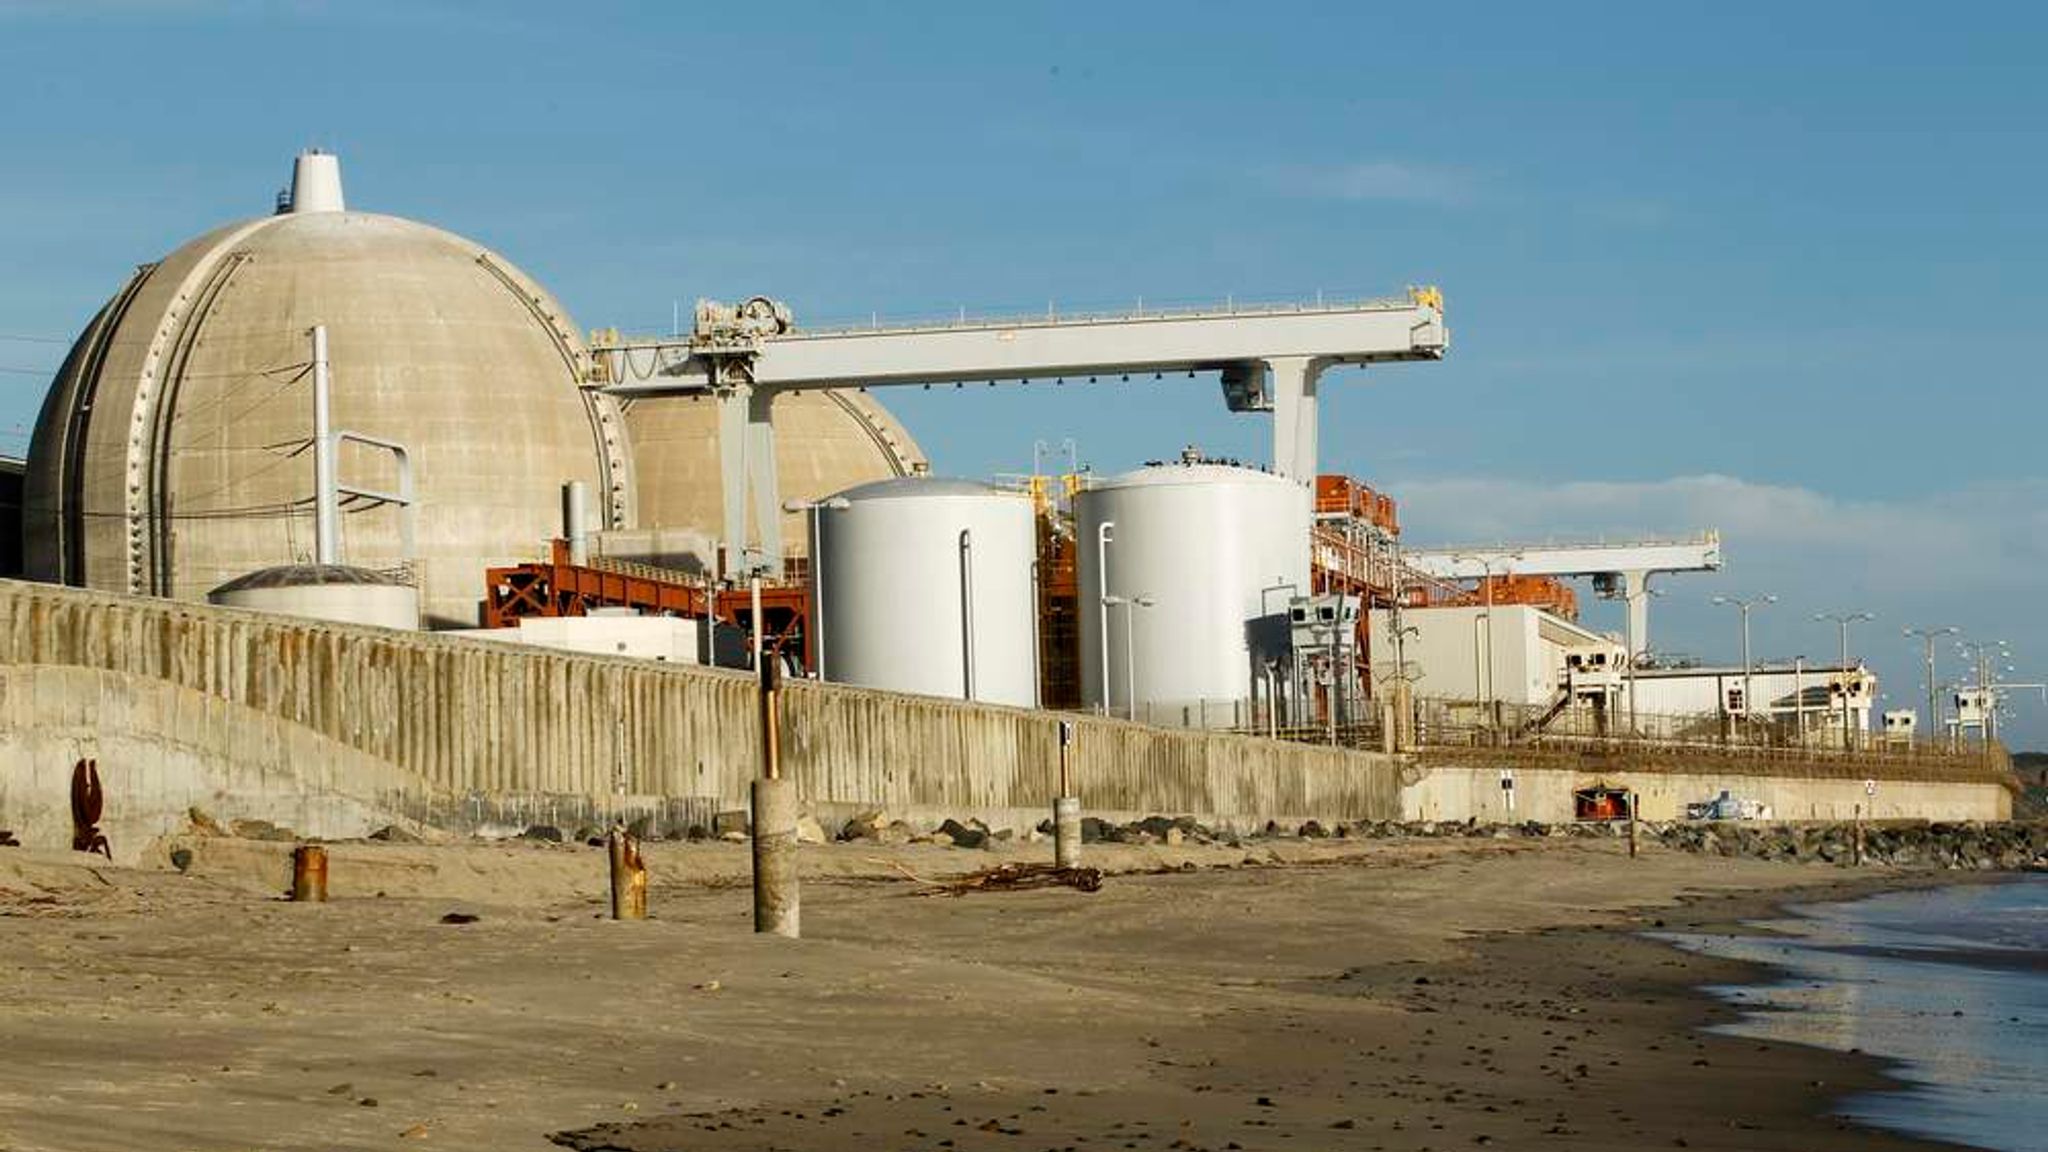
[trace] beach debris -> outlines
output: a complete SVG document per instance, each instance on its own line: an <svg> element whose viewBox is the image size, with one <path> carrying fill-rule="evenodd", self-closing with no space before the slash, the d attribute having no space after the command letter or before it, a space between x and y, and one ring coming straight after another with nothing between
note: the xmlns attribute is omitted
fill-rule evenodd
<svg viewBox="0 0 2048 1152"><path fill-rule="evenodd" d="M465 925L477 922L481 919L480 915L456 911L452 911L445 914L439 919L439 923L446 925Z"/></svg>
<svg viewBox="0 0 2048 1152"><path fill-rule="evenodd" d="M103 855L111 861L111 850L107 838L97 826L103 815L104 805L104 791L97 767L97 759L85 758L75 763L71 787L71 807L74 829L73 849L77 851Z"/></svg>
<svg viewBox="0 0 2048 1152"><path fill-rule="evenodd" d="M1095 892L1101 888L1104 875L1100 869L1089 867L1062 867L1052 864L1029 862L1006 863L945 880L935 880L919 876L895 861L871 858L871 862L885 865L922 887L921 895L943 895L960 896L979 891L1012 891L1059 887L1070 887L1085 892Z"/></svg>
<svg viewBox="0 0 2048 1152"><path fill-rule="evenodd" d="M21 847L20 843L15 837L11 830L0 829L0 847Z"/></svg>

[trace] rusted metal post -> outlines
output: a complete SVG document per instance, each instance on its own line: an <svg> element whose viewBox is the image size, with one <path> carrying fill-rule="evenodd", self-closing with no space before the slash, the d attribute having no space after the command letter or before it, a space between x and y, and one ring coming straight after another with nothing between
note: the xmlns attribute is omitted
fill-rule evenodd
<svg viewBox="0 0 2048 1152"><path fill-rule="evenodd" d="M1080 802L1073 789L1071 762L1075 728L1072 720L1060 720L1058 729L1059 757L1059 793L1055 800L1053 817L1054 831L1055 865L1069 869L1078 866L1082 836Z"/></svg>
<svg viewBox="0 0 2048 1152"><path fill-rule="evenodd" d="M612 919L617 920L641 920L647 916L648 873L642 859L637 840L622 827L614 826L608 834L608 847Z"/></svg>
<svg viewBox="0 0 2048 1152"><path fill-rule="evenodd" d="M760 664L762 775L752 783L752 849L755 932L795 938L800 935L800 896L797 852L798 796L792 782L782 779L779 764L779 684L776 661L765 656Z"/></svg>
<svg viewBox="0 0 2048 1152"><path fill-rule="evenodd" d="M1631 789L1628 793L1628 839L1629 855L1632 859L1637 857L1639 849L1638 844L1639 794Z"/></svg>
<svg viewBox="0 0 2048 1152"><path fill-rule="evenodd" d="M290 898L295 902L327 902L328 858L323 846L302 844L295 847L293 854L293 871Z"/></svg>

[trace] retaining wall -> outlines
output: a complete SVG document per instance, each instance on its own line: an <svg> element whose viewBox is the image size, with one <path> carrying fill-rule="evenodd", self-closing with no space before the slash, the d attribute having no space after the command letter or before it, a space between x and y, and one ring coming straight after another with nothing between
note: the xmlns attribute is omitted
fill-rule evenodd
<svg viewBox="0 0 2048 1152"><path fill-rule="evenodd" d="M751 675L348 625L333 625L247 611L0 580L0 665L78 668L118 673L126 684L161 682L322 738L290 753L321 762L306 769L324 774L370 763L398 770L399 787L378 792L391 811L454 826L502 826L551 812L559 822L616 812L648 812L672 821L701 819L717 809L745 807L748 781L759 771L757 694ZM1013 826L1043 819L1056 789L1058 717L1047 713L796 682L784 693L783 767L822 815L878 806L904 815L974 815ZM1080 715L1075 750L1076 785L1091 810L1111 814L1186 813L1226 826L1320 819L1390 819L1399 813L1399 760L1371 753L1145 726ZM276 767L283 750L257 748L224 730L190 737L209 764L245 756ZM101 753L103 776L143 752Z"/></svg>
<svg viewBox="0 0 2048 1152"><path fill-rule="evenodd" d="M1410 772L1415 782L1404 789L1401 807L1403 820L1451 820L1568 822L1574 818L1574 791L1596 785L1636 791L1644 820L1667 821L1682 819L1688 804L1711 800L1725 790L1733 796L1769 806L1772 819L1783 821L1917 818L1940 821L2003 820L2011 817L2012 794L2006 785L1994 779L1931 781L1891 778L1874 781L1875 791L1867 791L1866 780L1832 776L1767 775L1737 771L1725 766L1571 769L1529 763L1513 750L1505 750L1489 763L1422 763ZM1512 808L1509 790L1501 788L1502 769L1513 770Z"/></svg>

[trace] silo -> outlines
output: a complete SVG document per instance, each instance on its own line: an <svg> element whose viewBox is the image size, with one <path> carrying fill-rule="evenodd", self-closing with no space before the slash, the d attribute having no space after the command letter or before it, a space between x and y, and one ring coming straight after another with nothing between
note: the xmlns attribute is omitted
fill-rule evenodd
<svg viewBox="0 0 2048 1152"><path fill-rule="evenodd" d="M812 614L818 630L824 679L876 688L1029 707L1035 703L1036 676L1033 509L1027 497L970 481L907 477L859 485L821 503L814 514Z"/></svg>
<svg viewBox="0 0 2048 1152"><path fill-rule="evenodd" d="M273 567L249 573L209 591L207 599L212 604L339 622L412 630L420 627L420 605L417 589L384 574L345 565L302 564Z"/></svg>
<svg viewBox="0 0 2048 1152"><path fill-rule="evenodd" d="M1287 598L1309 592L1310 503L1307 488L1269 473L1232 465L1197 462L1153 465L1090 486L1076 497L1083 701L1093 709L1104 704L1106 667L1109 713L1161 724L1219 728L1249 722L1253 685L1268 660L1285 661Z"/></svg>

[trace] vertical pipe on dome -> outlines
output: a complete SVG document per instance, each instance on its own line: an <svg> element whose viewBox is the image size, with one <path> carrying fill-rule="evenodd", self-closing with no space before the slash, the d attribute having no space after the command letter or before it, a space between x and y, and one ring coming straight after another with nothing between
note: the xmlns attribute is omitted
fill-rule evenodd
<svg viewBox="0 0 2048 1152"><path fill-rule="evenodd" d="M589 561L588 512L588 487L582 480L572 480L563 485L563 533L568 547L570 563L577 566L587 566Z"/></svg>
<svg viewBox="0 0 2048 1152"><path fill-rule="evenodd" d="M338 156L310 149L295 158L289 208L292 213L341 212L345 207Z"/></svg>
<svg viewBox="0 0 2048 1152"><path fill-rule="evenodd" d="M335 461L335 443L331 425L330 398L331 391L327 331L324 325L317 325L311 330L313 380L315 485L314 502L316 533L315 560L319 565L338 564L338 494Z"/></svg>

